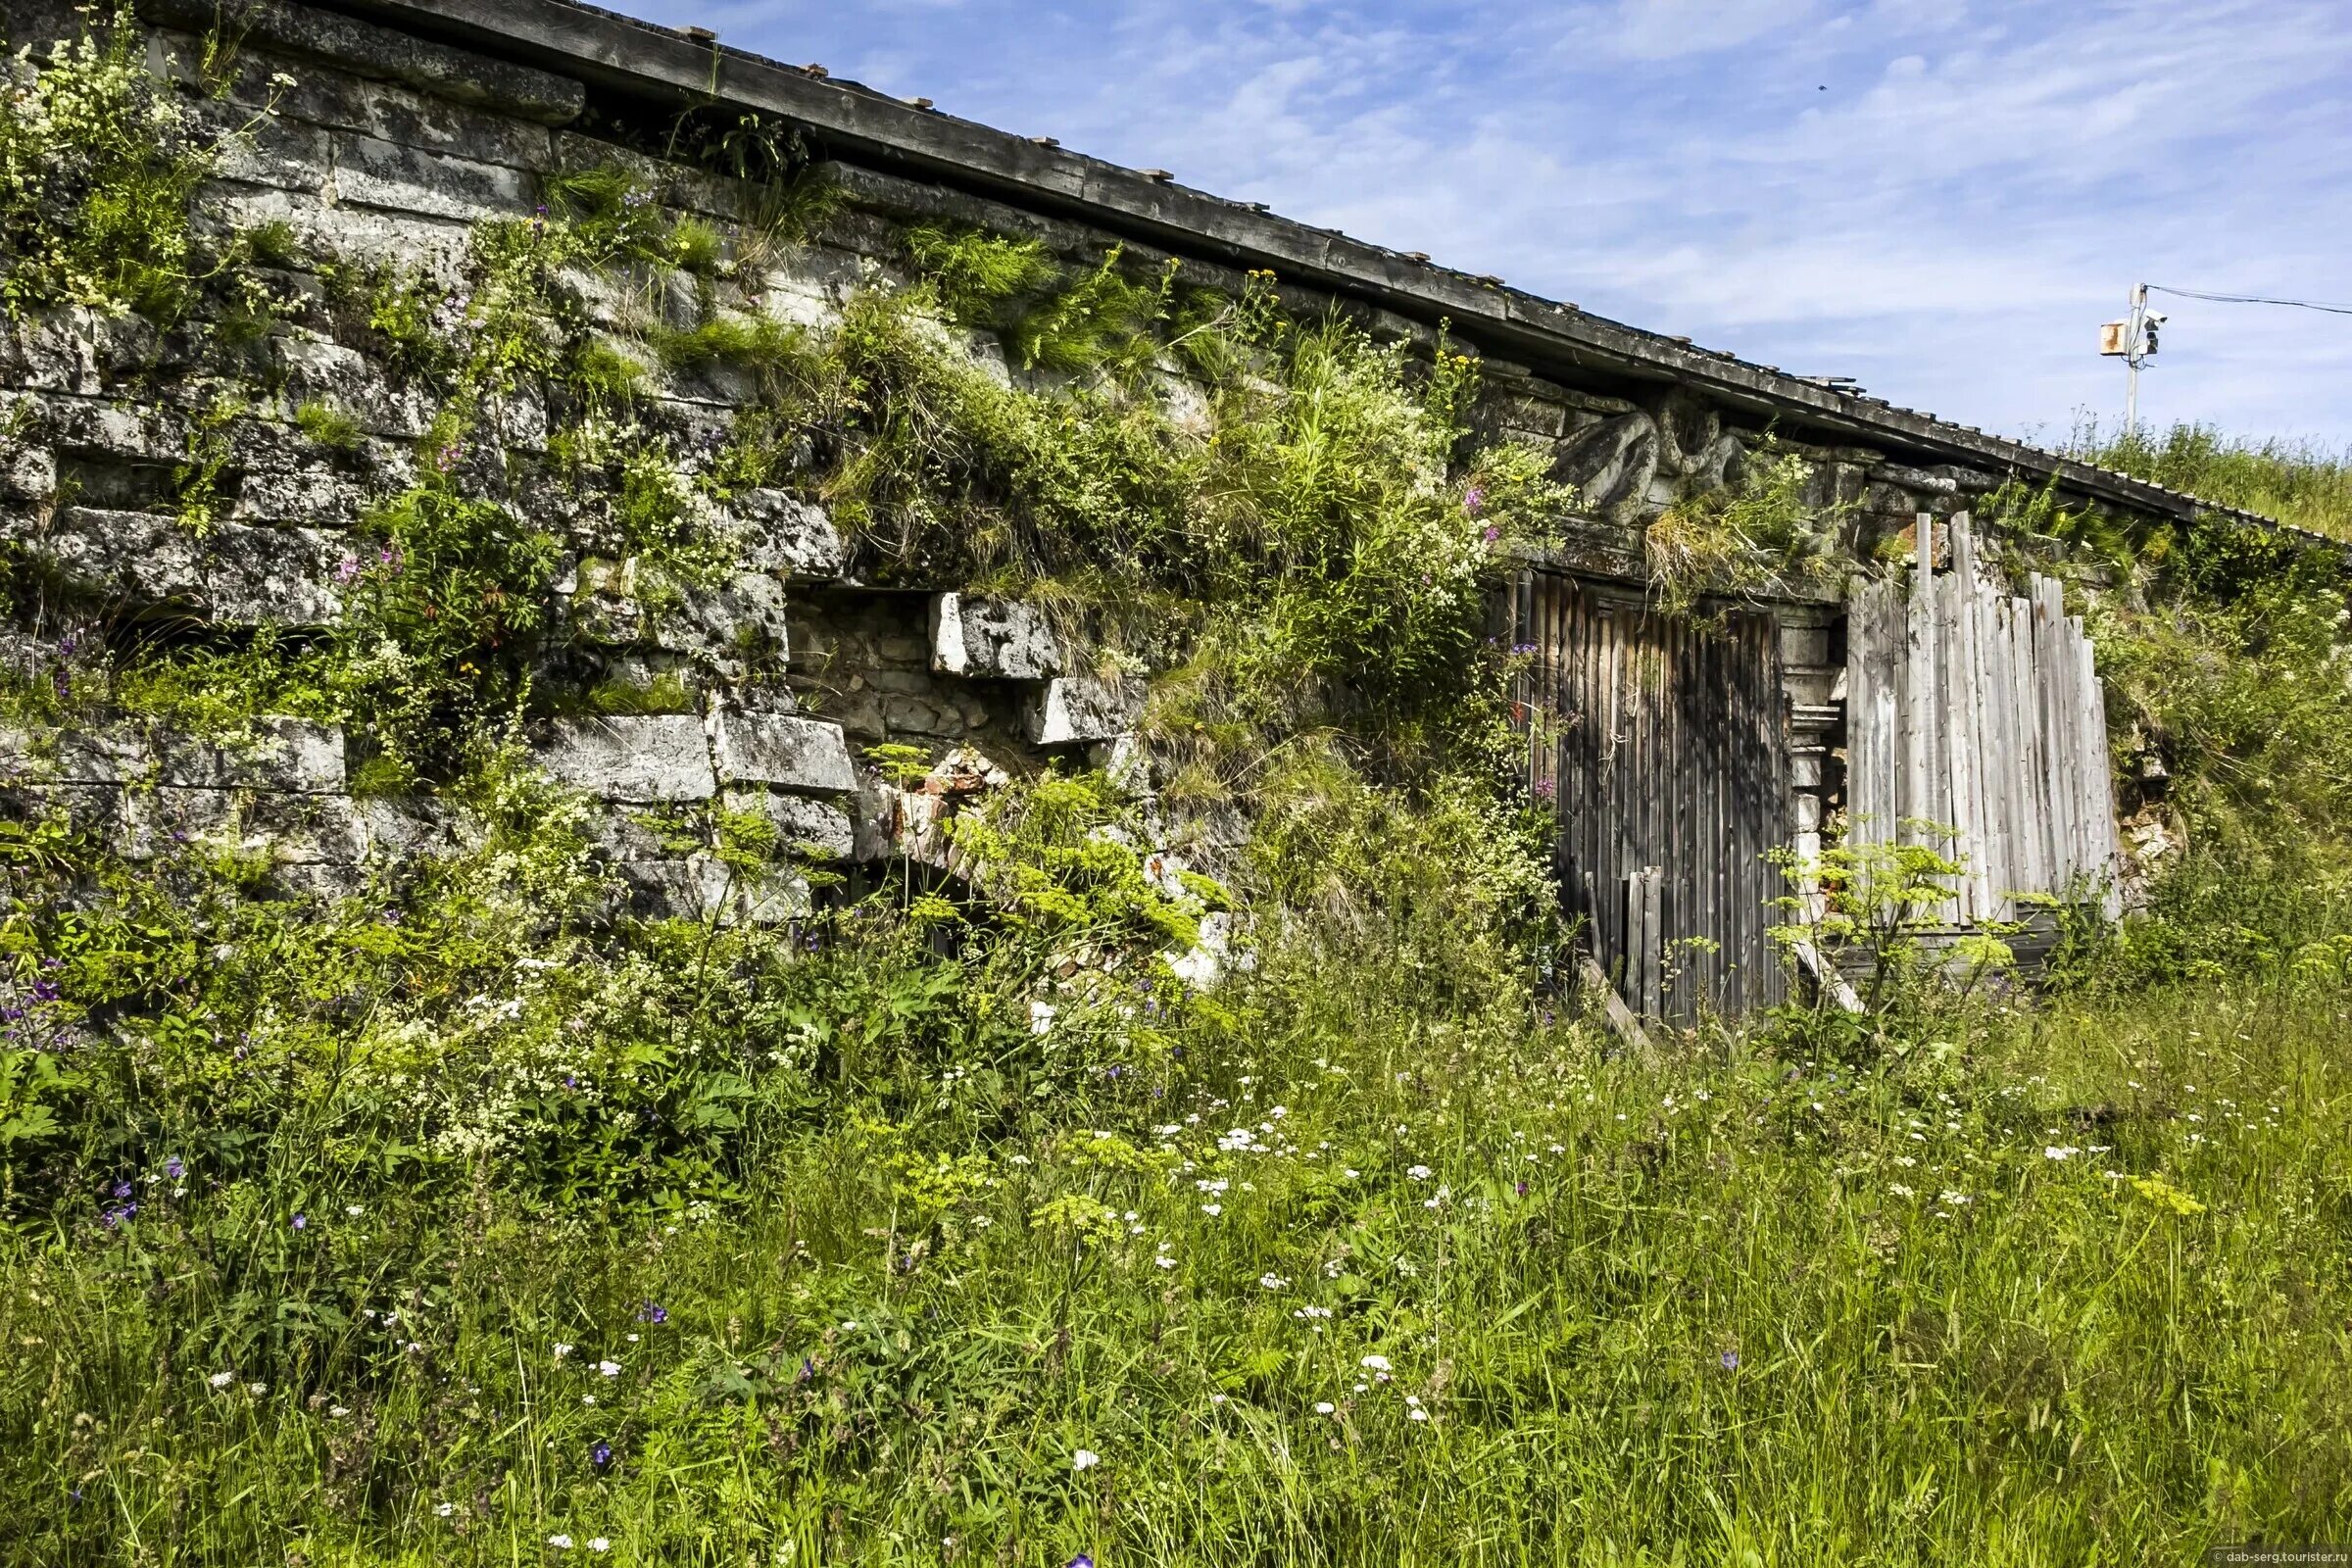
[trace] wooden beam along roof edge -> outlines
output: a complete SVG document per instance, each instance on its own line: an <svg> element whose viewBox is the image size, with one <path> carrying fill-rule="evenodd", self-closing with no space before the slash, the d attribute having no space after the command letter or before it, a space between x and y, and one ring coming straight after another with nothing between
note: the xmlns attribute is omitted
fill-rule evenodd
<svg viewBox="0 0 2352 1568"><path fill-rule="evenodd" d="M1878 400L1836 390L1235 202L783 64L744 50L570 0L504 0L489 9L472 0L314 0L325 9L575 77L595 86L680 105L717 101L779 116L819 134L831 151L923 172L975 193L1010 199L1179 251L1214 250L1221 260L1258 267L1428 322L1449 319L1469 338L1523 359L1540 372L1547 364L1692 385L1753 412L1791 417L1810 428L1894 445L1906 454L2055 478L2092 498L2184 520L2212 515L2342 550L2345 542Z"/></svg>

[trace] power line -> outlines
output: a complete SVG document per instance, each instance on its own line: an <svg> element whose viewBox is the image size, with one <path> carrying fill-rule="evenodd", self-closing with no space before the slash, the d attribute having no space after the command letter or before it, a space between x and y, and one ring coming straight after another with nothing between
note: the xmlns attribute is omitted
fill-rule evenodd
<svg viewBox="0 0 2352 1568"><path fill-rule="evenodd" d="M2352 316L2352 306L2274 297L2250 296L2182 289L2150 284L2145 286L2149 291L2199 300L2228 303L2248 303L2307 309L2326 313Z"/></svg>

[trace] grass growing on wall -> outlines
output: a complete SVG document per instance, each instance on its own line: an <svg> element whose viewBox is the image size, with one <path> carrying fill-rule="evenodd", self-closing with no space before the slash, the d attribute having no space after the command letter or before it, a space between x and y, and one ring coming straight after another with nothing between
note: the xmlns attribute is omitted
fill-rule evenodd
<svg viewBox="0 0 2352 1568"><path fill-rule="evenodd" d="M2252 512L2285 523L2340 538L2352 538L2352 455L2307 440L2232 437L2204 422L2178 422L2160 432L2152 427L2110 430L2086 419L2077 425L2063 449L2069 456L2191 494L2208 502Z"/></svg>

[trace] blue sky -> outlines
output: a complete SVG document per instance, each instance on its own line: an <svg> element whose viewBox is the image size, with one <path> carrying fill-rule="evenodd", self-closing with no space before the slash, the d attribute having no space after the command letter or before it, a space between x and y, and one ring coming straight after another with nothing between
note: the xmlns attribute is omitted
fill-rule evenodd
<svg viewBox="0 0 2352 1568"><path fill-rule="evenodd" d="M2159 4L1914 0L1612 0L1589 4L1285 0L621 0L651 21L713 26L727 42L903 95L929 95L946 111L1133 166L1169 168L1188 183L1483 273L1613 318L1800 372L1856 375L1873 394L1984 428L2052 438L2083 411L2120 418L2124 371L2095 354L2097 323L2120 314L2132 281L2352 303L2352 4L2342 0L2172 0ZM2352 317L2160 299L2172 318L2140 390L2144 420L2207 419L2232 431L2352 444Z"/></svg>

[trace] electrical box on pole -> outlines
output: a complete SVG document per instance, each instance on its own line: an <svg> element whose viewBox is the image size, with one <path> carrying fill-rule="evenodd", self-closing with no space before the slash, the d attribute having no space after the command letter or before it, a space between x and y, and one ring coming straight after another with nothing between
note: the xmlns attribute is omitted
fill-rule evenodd
<svg viewBox="0 0 2352 1568"><path fill-rule="evenodd" d="M2130 298L2131 311L2127 318L2101 323L2099 352L2102 356L2124 358L2128 368L2126 430L2136 428L2136 376L2143 362L2158 351L2158 329L2168 317L2146 310L2147 284L2134 285Z"/></svg>

